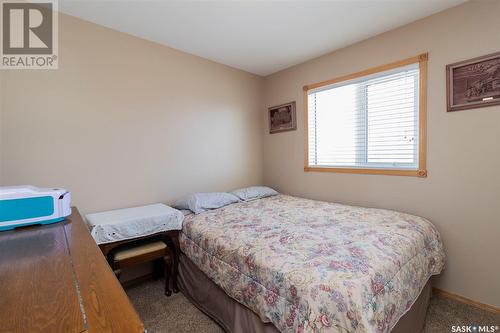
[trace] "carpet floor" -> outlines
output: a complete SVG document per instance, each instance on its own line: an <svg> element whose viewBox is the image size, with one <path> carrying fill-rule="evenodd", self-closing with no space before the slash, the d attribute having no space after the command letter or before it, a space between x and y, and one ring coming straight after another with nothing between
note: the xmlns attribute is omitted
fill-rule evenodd
<svg viewBox="0 0 500 333"><path fill-rule="evenodd" d="M164 283L160 280L143 283L126 289L127 293L139 315L143 321L149 333L160 333L164 332L175 333L189 333L193 332L214 333L220 333L224 332L212 319L199 310L184 297L182 293L174 294L170 297L163 296ZM441 333L452 332L452 325L470 325L474 324L493 326L500 326L500 315L485 311L438 296L432 296L428 313L424 333Z"/></svg>

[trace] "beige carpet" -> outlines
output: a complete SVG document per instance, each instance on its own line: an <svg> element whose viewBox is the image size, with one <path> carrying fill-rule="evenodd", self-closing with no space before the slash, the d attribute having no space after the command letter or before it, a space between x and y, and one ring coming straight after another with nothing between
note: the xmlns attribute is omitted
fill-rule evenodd
<svg viewBox="0 0 500 333"><path fill-rule="evenodd" d="M127 293L143 321L149 333L159 333L163 332L176 333L189 333L193 332L214 333L222 333L223 331L218 325L188 301L181 293L174 294L170 297L165 297L163 293L163 284L161 280L143 283L127 289ZM443 333L452 332L452 325L470 325L474 323L479 325L500 326L500 315L484 311L440 297L434 296L431 300L424 333Z"/></svg>

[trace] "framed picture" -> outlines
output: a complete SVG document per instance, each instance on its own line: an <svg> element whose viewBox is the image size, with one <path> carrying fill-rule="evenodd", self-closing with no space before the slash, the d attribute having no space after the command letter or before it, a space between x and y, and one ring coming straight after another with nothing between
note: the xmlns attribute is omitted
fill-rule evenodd
<svg viewBox="0 0 500 333"><path fill-rule="evenodd" d="M446 66L447 84L447 112L490 106L500 104L500 52L452 64Z"/></svg>
<svg viewBox="0 0 500 333"><path fill-rule="evenodd" d="M269 132L270 134L287 131L294 130L297 128L296 121L296 105L295 101L292 102L272 107L268 109L269 115Z"/></svg>

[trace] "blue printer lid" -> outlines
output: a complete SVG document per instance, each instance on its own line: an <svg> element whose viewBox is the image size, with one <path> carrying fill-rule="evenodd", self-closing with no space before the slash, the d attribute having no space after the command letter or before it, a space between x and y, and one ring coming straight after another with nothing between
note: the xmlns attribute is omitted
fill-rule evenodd
<svg viewBox="0 0 500 333"><path fill-rule="evenodd" d="M0 222L3 222L17 220L25 220L25 219L49 216L54 213L54 206L53 197L49 196L43 196L41 197L33 197L13 199L8 199L0 200Z"/></svg>

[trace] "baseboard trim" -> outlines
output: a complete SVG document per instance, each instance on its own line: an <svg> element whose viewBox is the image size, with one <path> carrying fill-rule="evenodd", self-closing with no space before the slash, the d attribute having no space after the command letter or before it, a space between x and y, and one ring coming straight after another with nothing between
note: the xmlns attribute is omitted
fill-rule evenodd
<svg viewBox="0 0 500 333"><path fill-rule="evenodd" d="M498 314L500 314L500 307L495 306L479 302L447 291L434 287L432 289L433 293L440 295L446 298L448 298L461 303L467 304L486 311L491 312Z"/></svg>

